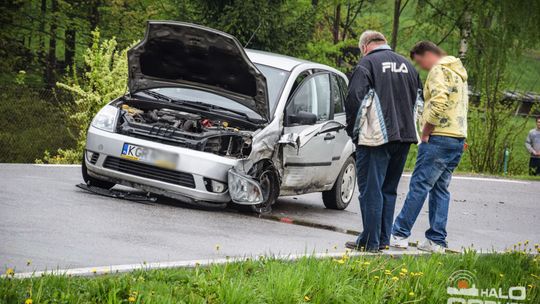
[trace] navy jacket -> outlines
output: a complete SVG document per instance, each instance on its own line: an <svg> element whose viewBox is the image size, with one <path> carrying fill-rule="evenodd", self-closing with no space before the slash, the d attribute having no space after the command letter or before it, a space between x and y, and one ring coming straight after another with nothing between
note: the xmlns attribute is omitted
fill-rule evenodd
<svg viewBox="0 0 540 304"><path fill-rule="evenodd" d="M418 74L414 67L407 59L391 50L388 46L383 45L362 58L354 71L349 84L349 90L345 105L347 120L347 133L352 137L354 142L358 143L353 133L358 122L357 118L361 104L365 99L368 92L374 93L380 115L380 126L385 137L385 142L395 142L414 143L418 142L415 117L415 105L422 107L422 85Z"/></svg>

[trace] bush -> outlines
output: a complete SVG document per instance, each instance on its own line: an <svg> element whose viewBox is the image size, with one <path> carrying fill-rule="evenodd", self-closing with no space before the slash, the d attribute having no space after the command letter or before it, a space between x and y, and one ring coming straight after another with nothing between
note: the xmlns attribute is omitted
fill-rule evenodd
<svg viewBox="0 0 540 304"><path fill-rule="evenodd" d="M99 31L93 31L93 42L91 47L87 49L84 55L85 71L80 79L74 71L72 78L68 78L66 82L61 82L57 83L58 87L74 95L75 99L75 107L67 109L69 123L77 128L77 144L76 148L70 149L58 149L55 155L51 156L50 152L45 152L42 162L47 163L78 163L82 158L82 154L86 140L86 131L92 119L99 110L110 101L126 93L127 89L127 52L128 48L121 50L117 50L117 43L115 38L101 41Z"/></svg>

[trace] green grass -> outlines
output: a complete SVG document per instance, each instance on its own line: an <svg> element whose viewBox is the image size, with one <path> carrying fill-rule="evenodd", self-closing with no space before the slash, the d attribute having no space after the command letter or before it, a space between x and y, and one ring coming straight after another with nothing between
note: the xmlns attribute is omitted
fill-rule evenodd
<svg viewBox="0 0 540 304"><path fill-rule="evenodd" d="M89 277L48 276L26 279L0 278L0 303L21 303L30 298L37 303L260 303L446 303L448 297L446 293L447 282L452 273L458 270L469 270L476 276L476 287L480 289L493 288L505 290L512 286L525 286L527 294L527 301L518 303L540 303L538 288L540 283L540 257L517 251L511 253L482 255L471 253L394 258L390 256L360 257L345 256L340 259L325 259L305 258L292 262L263 258L248 261L188 269L141 270L126 274L104 275Z"/></svg>

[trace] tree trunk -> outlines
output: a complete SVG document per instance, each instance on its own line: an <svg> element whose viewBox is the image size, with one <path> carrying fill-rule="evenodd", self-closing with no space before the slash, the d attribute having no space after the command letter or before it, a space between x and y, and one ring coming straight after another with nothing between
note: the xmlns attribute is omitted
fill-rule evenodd
<svg viewBox="0 0 540 304"><path fill-rule="evenodd" d="M73 67L75 54L76 52L76 30L74 29L67 29L65 33L65 64L68 66Z"/></svg>
<svg viewBox="0 0 540 304"><path fill-rule="evenodd" d="M341 3L338 3L335 8L335 10L333 26L332 32L333 36L333 43L336 44L339 42L339 33L341 17Z"/></svg>
<svg viewBox="0 0 540 304"><path fill-rule="evenodd" d="M462 21L460 27L461 38L460 41L459 50L458 54L461 59L465 59L466 57L467 52L468 48L468 40L470 36L471 30L472 17L470 11L466 11L463 15Z"/></svg>
<svg viewBox="0 0 540 304"><path fill-rule="evenodd" d="M401 11L401 0L395 0L394 5L394 13L393 24L391 41L391 45L390 45L393 50L395 50L397 46L398 33L399 29L399 22Z"/></svg>
<svg viewBox="0 0 540 304"><path fill-rule="evenodd" d="M97 1L92 1L90 12L89 21L91 30L93 31L98 27L100 19L99 11L99 7L101 4L101 0L95 0Z"/></svg>
<svg viewBox="0 0 540 304"><path fill-rule="evenodd" d="M47 86L51 88L55 86L56 80L55 74L56 74L57 59L56 56L56 41L57 19L57 0L51 0L51 16L50 31L51 35L49 39L49 46L45 77L45 81Z"/></svg>

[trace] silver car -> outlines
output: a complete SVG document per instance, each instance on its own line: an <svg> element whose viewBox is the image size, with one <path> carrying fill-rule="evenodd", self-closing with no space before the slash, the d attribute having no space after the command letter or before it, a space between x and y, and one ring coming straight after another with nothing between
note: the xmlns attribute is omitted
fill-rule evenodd
<svg viewBox="0 0 540 304"><path fill-rule="evenodd" d="M342 72L328 66L276 54L246 49L231 35L212 29L192 24L166 21L149 21L145 38L128 52L129 93L111 102L100 110L89 127L82 169L83 178L88 185L107 188L120 184L192 203L222 205L232 202L250 206L258 213L268 212L279 196L321 192L325 207L333 209L345 209L352 199L356 182L354 159L354 145L345 131L344 101L348 80Z"/></svg>

